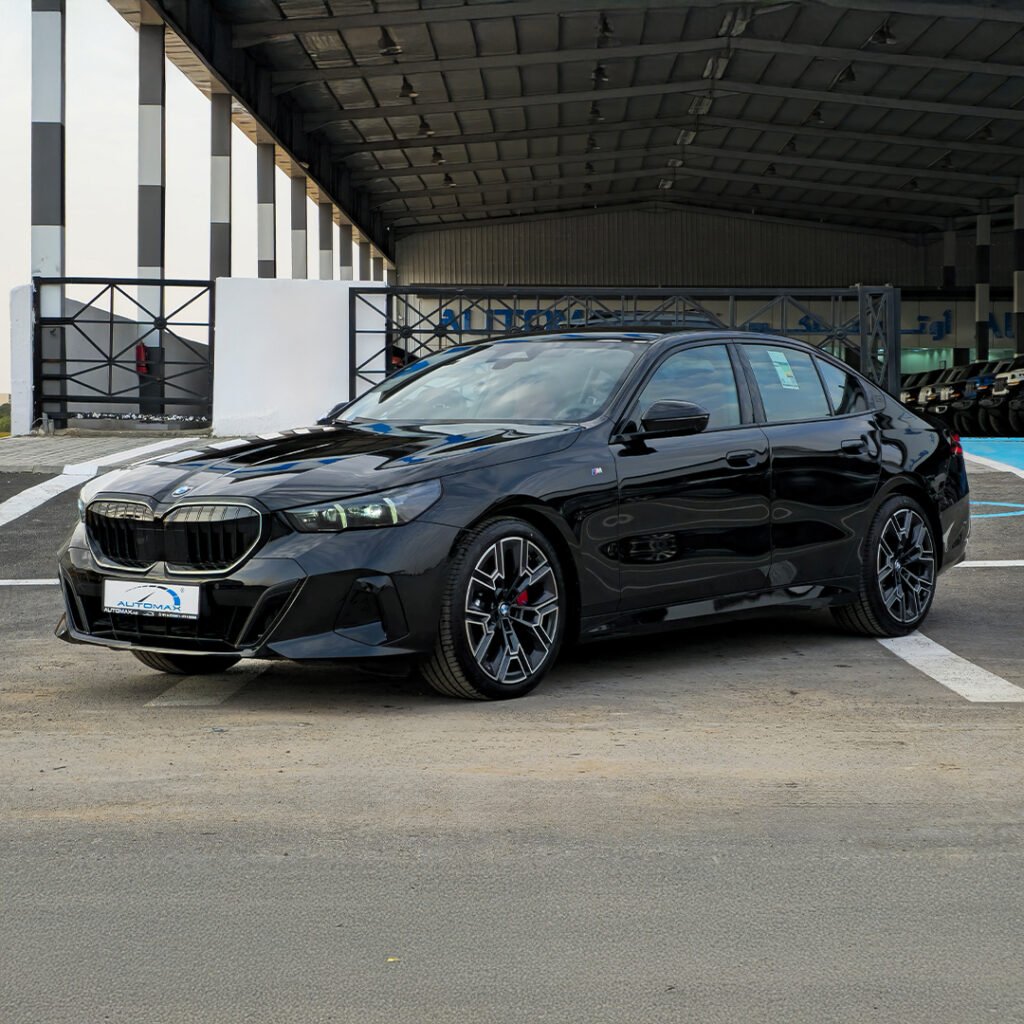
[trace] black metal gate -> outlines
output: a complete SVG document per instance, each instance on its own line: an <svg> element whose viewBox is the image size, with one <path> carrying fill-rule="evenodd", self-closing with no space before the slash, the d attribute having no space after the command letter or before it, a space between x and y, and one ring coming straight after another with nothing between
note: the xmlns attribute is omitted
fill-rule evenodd
<svg viewBox="0 0 1024 1024"><path fill-rule="evenodd" d="M704 329L768 332L800 338L826 350L852 364L892 394L899 392L899 290L891 286L859 286L843 289L651 289L499 287L480 286L456 288L413 286L355 287L350 293L350 329L351 393L353 397L384 378L396 363L460 344L516 334L606 327L610 330L681 330Z"/></svg>
<svg viewBox="0 0 1024 1024"><path fill-rule="evenodd" d="M60 428L77 419L112 419L167 423L185 426L208 426L211 421L214 331L214 284L206 280L102 278L34 278L34 422L50 419Z"/></svg>

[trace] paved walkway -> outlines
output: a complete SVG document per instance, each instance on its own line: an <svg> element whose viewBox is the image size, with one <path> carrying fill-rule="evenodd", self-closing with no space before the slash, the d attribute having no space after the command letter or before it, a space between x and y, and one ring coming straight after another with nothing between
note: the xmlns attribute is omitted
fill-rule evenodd
<svg viewBox="0 0 1024 1024"><path fill-rule="evenodd" d="M116 465L168 449L205 444L209 436L205 434L175 434L171 437L133 432L94 436L59 434L46 436L34 435L0 438L0 473L22 473L61 474L70 466L98 467Z"/></svg>

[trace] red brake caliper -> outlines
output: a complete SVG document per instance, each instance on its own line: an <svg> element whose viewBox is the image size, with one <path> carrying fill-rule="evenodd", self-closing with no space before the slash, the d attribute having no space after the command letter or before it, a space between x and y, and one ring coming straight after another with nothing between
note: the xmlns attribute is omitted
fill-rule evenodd
<svg viewBox="0 0 1024 1024"><path fill-rule="evenodd" d="M515 600L518 606L523 606L527 604L528 600L528 594L527 590L524 590L518 594Z"/></svg>

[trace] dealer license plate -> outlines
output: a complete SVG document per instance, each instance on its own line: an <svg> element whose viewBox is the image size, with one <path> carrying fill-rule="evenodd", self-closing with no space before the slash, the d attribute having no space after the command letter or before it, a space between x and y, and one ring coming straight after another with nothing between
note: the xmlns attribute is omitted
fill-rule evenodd
<svg viewBox="0 0 1024 1024"><path fill-rule="evenodd" d="M192 619L198 618L200 586L135 581L105 580L103 586L103 611L155 616Z"/></svg>

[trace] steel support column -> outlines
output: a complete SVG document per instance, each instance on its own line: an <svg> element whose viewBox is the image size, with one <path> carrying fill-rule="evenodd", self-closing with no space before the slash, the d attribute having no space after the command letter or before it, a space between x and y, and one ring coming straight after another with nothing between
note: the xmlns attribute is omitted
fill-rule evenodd
<svg viewBox="0 0 1024 1024"><path fill-rule="evenodd" d="M383 258L379 256L373 256L371 259L371 279L375 281L383 281L384 277L383 266Z"/></svg>
<svg viewBox="0 0 1024 1024"><path fill-rule="evenodd" d="M232 123L231 116L232 98L230 94L222 92L212 92L211 97L211 210L210 233L210 278L230 277L232 256L231 247L232 234L231 213L232 188L231 183L231 137Z"/></svg>
<svg viewBox="0 0 1024 1024"><path fill-rule="evenodd" d="M66 51L65 28L65 0L32 0L31 191L31 267L33 276L65 277L65 69ZM44 315L60 315L59 294L54 309L44 311ZM43 302L53 303L48 294Z"/></svg>
<svg viewBox="0 0 1024 1024"><path fill-rule="evenodd" d="M319 202L318 207L318 240L319 262L318 272L320 280L333 280L333 204L329 202Z"/></svg>
<svg viewBox="0 0 1024 1024"><path fill-rule="evenodd" d="M975 326L976 359L989 359L989 320L991 309L990 293L991 271L991 218L986 205L977 216L976 241Z"/></svg>
<svg viewBox="0 0 1024 1024"><path fill-rule="evenodd" d="M956 263L957 233L952 221L947 221L943 236L942 288L947 290L956 287Z"/></svg>
<svg viewBox="0 0 1024 1024"><path fill-rule="evenodd" d="M307 206L306 178L303 174L290 178L291 242L292 268L291 275L293 279L305 279L308 275Z"/></svg>
<svg viewBox="0 0 1024 1024"><path fill-rule="evenodd" d="M1018 182L1017 193L1014 198L1014 236L1013 291L1013 327L1015 339L1015 349L1018 354L1024 354L1024 178Z"/></svg>
<svg viewBox="0 0 1024 1024"><path fill-rule="evenodd" d="M353 262L353 230L351 224L342 222L339 226L339 279L344 280L350 280L354 279Z"/></svg>
<svg viewBox="0 0 1024 1024"><path fill-rule="evenodd" d="M364 281L371 280L371 247L368 241L363 240L358 243L358 280Z"/></svg>
<svg viewBox="0 0 1024 1024"><path fill-rule="evenodd" d="M258 143L256 156L257 182L257 243L258 277L263 278L273 278L277 276L276 246L276 228L275 147L273 143Z"/></svg>

